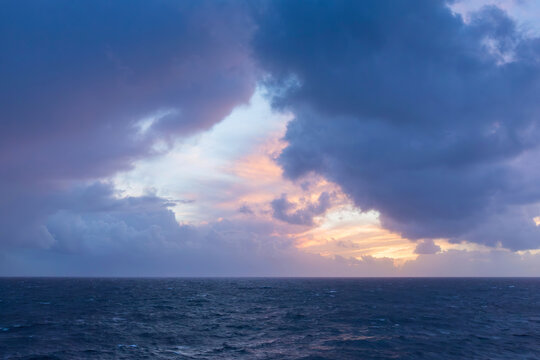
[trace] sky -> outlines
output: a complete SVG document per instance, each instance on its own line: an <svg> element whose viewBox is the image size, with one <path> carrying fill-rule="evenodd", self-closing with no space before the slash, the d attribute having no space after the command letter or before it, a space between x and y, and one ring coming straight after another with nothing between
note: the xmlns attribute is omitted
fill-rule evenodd
<svg viewBox="0 0 540 360"><path fill-rule="evenodd" d="M45 1L5 1L0 21L0 276L540 276L540 14L540 4L534 0L416 1L375 0L357 1L108 1L78 2L62 0Z"/></svg>

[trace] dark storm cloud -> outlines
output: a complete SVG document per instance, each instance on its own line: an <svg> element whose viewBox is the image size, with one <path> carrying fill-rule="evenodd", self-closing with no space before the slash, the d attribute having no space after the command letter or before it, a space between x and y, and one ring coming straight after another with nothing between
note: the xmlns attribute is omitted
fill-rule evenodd
<svg viewBox="0 0 540 360"><path fill-rule="evenodd" d="M82 274L104 274L118 266L118 274L175 274L179 260L186 274L248 274L251 268L258 274L309 274L310 269L320 268L321 274L332 275L339 258L326 268L318 266L328 260L299 253L289 240L275 237L271 223L221 221L196 227L178 225L168 200L151 195L118 199L110 183L94 182L129 168L134 161L160 152L178 138L210 127L250 98L262 67L275 107L293 111L295 118L288 126L287 145L279 160L288 177L295 179L314 171L339 184L363 210L377 209L385 226L412 239L424 239L417 251L435 250L431 238L443 237L517 249L538 248L540 233L531 218L540 215L540 178L538 145L540 106L540 40L523 37L512 20L497 8L485 8L466 24L439 1L232 2L118 1L77 2L64 0L41 2L21 0L3 3L0 15L0 250L2 272L12 274L28 265L28 274L59 266L57 274L69 275L74 268ZM331 204L328 193L314 203L293 204L284 196L272 202L274 217L288 223L312 226L314 216L322 215ZM379 266L390 275L389 260L362 259L363 270ZM436 255L447 259L450 267L455 255ZM349 258L338 274L347 273ZM6 246L20 249L4 251Z"/></svg>
<svg viewBox="0 0 540 360"><path fill-rule="evenodd" d="M307 201L302 204L297 204L288 200L286 194L282 194L280 198L275 199L270 203L273 211L273 217L279 220L296 225L303 225L310 226L314 225L313 217L324 214L328 208L329 209L331 205L332 195L326 192L322 192L316 202Z"/></svg>
<svg viewBox="0 0 540 360"><path fill-rule="evenodd" d="M7 177L28 181L34 177L65 177L85 178L106 175L128 166L132 160L149 152L149 147L157 137L167 140L174 136L208 128L229 113L234 106L249 99L254 86L251 64L245 50L252 26L241 5L224 2L197 2L155 1L110 2L106 1L78 2L55 0L46 2L20 1L3 3L0 19L0 78L0 116L2 120L0 135L0 164ZM139 120L156 115L159 119L143 134L136 125Z"/></svg>
<svg viewBox="0 0 540 360"><path fill-rule="evenodd" d="M267 71L267 80L275 106L293 112L296 118L289 123L285 139L289 143L278 160L289 178L297 179L311 172L316 172L339 184L362 210L379 210L384 226L411 239L447 237L454 241L467 240L514 249L536 248L540 246L540 231L524 208L540 201L536 162L523 167L515 166L519 159L535 151L540 133L540 39L525 38L502 10L488 6L472 16L467 24L441 1L318 1L306 2L272 1L261 7L256 15L258 26L254 44L259 64ZM520 234L509 236L514 228L521 228ZM498 231L489 231L496 222Z"/></svg>
<svg viewBox="0 0 540 360"><path fill-rule="evenodd" d="M107 177L130 167L134 160L160 152L155 148L166 148L176 137L207 129L227 115L237 105L248 101L255 87L253 67L246 48L254 27L241 3L237 2L105 1L78 2L59 0L40 2L23 0L3 3L0 15L0 194L0 243L34 242L46 235L45 221L49 215L59 209L58 198L70 193L73 183Z"/></svg>

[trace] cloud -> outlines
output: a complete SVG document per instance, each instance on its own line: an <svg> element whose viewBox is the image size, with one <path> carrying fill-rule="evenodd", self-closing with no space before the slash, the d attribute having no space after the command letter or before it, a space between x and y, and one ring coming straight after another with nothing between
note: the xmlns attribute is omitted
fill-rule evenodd
<svg viewBox="0 0 540 360"><path fill-rule="evenodd" d="M445 236L452 242L470 241L514 250L538 248L540 229L533 220L540 215L540 172L537 165L540 108L536 95L540 89L540 40L522 34L513 21L497 8L485 8L464 22L441 1L398 2L394 1L311 3L273 2L130 2L130 6L98 0L87 4L58 0L38 4L22 1L4 6L0 18L0 94L0 275L136 275L380 276L442 274L455 275L538 274L538 256L531 253L441 251L431 239ZM392 259L358 255L357 259L299 251L294 237L332 207L333 192L322 192L318 200L296 198L291 182L280 182L281 171L268 158L247 152L241 143L262 142L266 132L282 129L265 116L255 132L241 125L252 119L248 111L226 130L213 127L239 105L247 103L261 79L276 108L285 110L281 120L293 115L284 140L288 143L278 160L288 178L302 182L303 195L318 184L305 179L315 173L339 185L362 211L377 210L385 228L412 239L422 239L417 246L418 259L396 268ZM198 224L179 223L172 208L194 200L171 200L153 193L125 197L107 181L142 159L151 160L169 150L182 148L177 140L211 128L216 136L206 143L207 151L172 157L179 176L186 176L203 153L222 158L248 156L226 172L211 161L191 170L192 183L181 186L174 180L160 185L185 189L176 198L196 199ZM160 167L143 167L135 176L158 178L160 171L172 173L170 162ZM353 250L354 240L344 236L335 246ZM273 222L267 205L278 193L288 193L271 202ZM268 145L279 152L283 143Z"/></svg>
<svg viewBox="0 0 540 360"><path fill-rule="evenodd" d="M248 101L254 89L253 69L245 46L249 39L252 25L239 4L201 2L198 7L167 1L149 4L142 1L132 2L127 10L123 4L98 1L87 4L73 4L68 1L53 1L39 5L23 2L5 6L2 14L3 36L0 40L2 51L1 118L0 164L8 177L28 182L35 178L88 178L94 176L105 176L128 167L135 158L151 154L154 143L208 128L219 121L237 105ZM147 129L141 134L140 122L145 120Z"/></svg>
<svg viewBox="0 0 540 360"><path fill-rule="evenodd" d="M366 257L362 262L352 259L340 258L336 260L302 252L295 247L294 240L284 234L288 232L280 225L271 221L258 219L220 220L198 225L179 224L170 208L173 204L168 200L153 195L119 198L109 183L96 183L86 186L81 186L55 199L56 211L47 217L43 229L49 241L27 247L12 248L0 255L0 275L27 275L156 276L194 275L205 276L235 276L296 275L300 276L345 274L352 264L366 274L372 274L379 268L392 273L391 260Z"/></svg>
<svg viewBox="0 0 540 360"><path fill-rule="evenodd" d="M450 250L422 256L398 266L389 258L379 258L367 255L358 257L324 256L299 250L287 227L277 222L259 218L212 221L198 225L179 224L170 208L175 205L168 200L151 194L143 196L119 198L111 184L99 182L72 189L51 201L57 210L47 217L42 229L48 241L0 252L0 275L40 276L427 276L528 276L539 274L539 254L527 253L519 254L501 250L485 251L468 251ZM418 247L432 247L427 240Z"/></svg>
<svg viewBox="0 0 540 360"><path fill-rule="evenodd" d="M274 199L271 203L274 218L286 222L290 224L310 226L314 225L314 217L324 214L331 206L332 194L323 191L319 196L317 202L304 201L303 206L304 207L298 208L298 205L288 200L286 194L282 194L281 198Z"/></svg>
<svg viewBox="0 0 540 360"><path fill-rule="evenodd" d="M416 254L434 254L440 252L441 250L440 246L436 245L431 239L426 239L428 240L422 240L418 241L415 251Z"/></svg>
<svg viewBox="0 0 540 360"><path fill-rule="evenodd" d="M397 267L391 258L326 256L300 251L279 223L262 219L214 221L196 226L179 224L170 210L171 203L165 199L150 195L139 197L117 198L111 186L105 183L97 183L84 187L80 187L58 201L63 207L47 218L45 229L51 241L41 247L21 247L0 253L0 275L83 276L449 276L528 276L539 274L539 254L527 253L519 254L504 250L482 251L468 251L450 250L421 256Z"/></svg>
<svg viewBox="0 0 540 360"><path fill-rule="evenodd" d="M169 209L174 203L154 195L149 195L138 197L116 198L114 190L110 184L97 183L84 187L80 187L66 194L62 194L62 198L58 200L58 210L47 217L46 228L53 241L49 246L51 250L62 252L79 252L96 253L114 251L129 251L149 245L168 247L170 239L179 239L189 233L189 229L178 225L173 212Z"/></svg>
<svg viewBox="0 0 540 360"><path fill-rule="evenodd" d="M530 249L540 247L540 231L524 209L539 203L536 166L528 164L516 165L518 159L537 152L540 129L540 106L536 95L540 89L540 39L523 35L506 13L495 7L484 7L466 23L442 1L373 1L363 2L337 1L327 4L275 1L266 3L256 15L258 28L253 42L259 65L267 71L267 83L275 107L294 113L295 118L289 123L285 139L288 143L278 160L288 178L297 180L313 171L338 184L363 211L378 210L384 227L411 239L449 238L452 242L466 240L513 249ZM519 224L528 224L521 237L496 236L501 233L510 234Z"/></svg>
<svg viewBox="0 0 540 360"><path fill-rule="evenodd" d="M161 153L171 147L175 139L208 129L229 114L234 107L249 100L255 88L255 74L248 47L253 25L242 3L218 2L179 3L174 1L116 3L99 0L84 4L61 0L37 4L25 1L4 5L0 19L2 30L0 37L0 119L0 197L0 243L31 243L44 236L43 223L48 215L57 210L51 201L78 184L109 177L132 166L134 161Z"/></svg>
<svg viewBox="0 0 540 360"><path fill-rule="evenodd" d="M254 212L247 204L243 204L238 210L238 212L239 212L246 215L250 215L254 214Z"/></svg>

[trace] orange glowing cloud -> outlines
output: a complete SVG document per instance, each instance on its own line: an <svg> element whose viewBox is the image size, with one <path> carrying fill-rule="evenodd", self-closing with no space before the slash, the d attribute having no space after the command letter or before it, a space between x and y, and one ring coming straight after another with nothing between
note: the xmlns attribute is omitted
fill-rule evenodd
<svg viewBox="0 0 540 360"><path fill-rule="evenodd" d="M320 226L301 234L297 238L297 247L309 252L330 256L338 255L347 258L354 258L359 259L366 255L378 258L392 258L397 265L409 260L414 260L418 256L414 252L415 244L404 238L381 227L376 212L363 213L348 204L333 209L327 213L321 221Z"/></svg>

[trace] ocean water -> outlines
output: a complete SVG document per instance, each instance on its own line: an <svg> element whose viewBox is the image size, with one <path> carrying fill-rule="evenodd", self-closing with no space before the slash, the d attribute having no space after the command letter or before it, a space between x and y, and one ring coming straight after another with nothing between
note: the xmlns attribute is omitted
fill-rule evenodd
<svg viewBox="0 0 540 360"><path fill-rule="evenodd" d="M540 279L48 279L27 278L23 279L0 279L0 359L314 359L540 359Z"/></svg>

